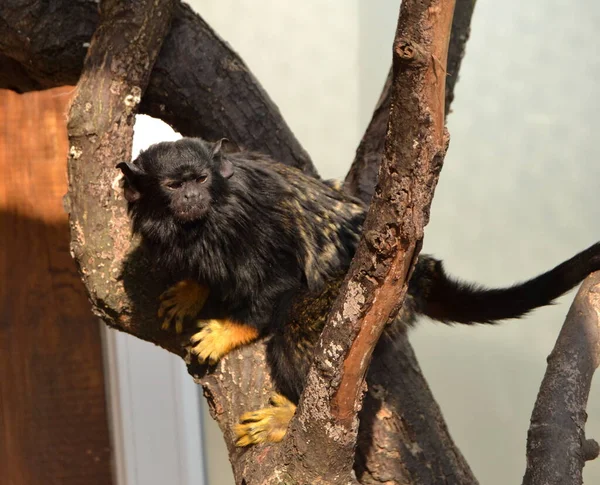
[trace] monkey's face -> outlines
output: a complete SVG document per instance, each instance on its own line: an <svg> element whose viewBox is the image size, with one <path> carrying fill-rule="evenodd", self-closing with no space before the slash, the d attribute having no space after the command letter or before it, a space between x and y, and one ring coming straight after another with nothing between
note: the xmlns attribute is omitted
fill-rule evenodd
<svg viewBox="0 0 600 485"><path fill-rule="evenodd" d="M132 163L120 163L117 167L122 170L125 176L124 192L134 216L141 217L145 216L160 219L168 218L183 224L204 219L217 198L226 191L225 182L233 173L232 164L219 153L221 143L211 144L199 139L183 139L176 142L165 142L154 145L144 152Z"/></svg>
<svg viewBox="0 0 600 485"><path fill-rule="evenodd" d="M170 174L165 174L165 176L157 181L160 186L164 199L168 202L170 210L176 220L183 222L189 222L198 220L205 216L211 205L212 199L210 188L211 184L211 173L206 166L203 170L202 168L193 166L178 167L177 172Z"/></svg>

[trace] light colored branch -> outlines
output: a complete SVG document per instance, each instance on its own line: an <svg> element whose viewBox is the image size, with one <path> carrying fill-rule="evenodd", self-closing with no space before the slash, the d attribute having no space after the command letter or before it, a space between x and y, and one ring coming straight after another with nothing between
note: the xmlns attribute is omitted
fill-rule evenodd
<svg viewBox="0 0 600 485"><path fill-rule="evenodd" d="M395 317L403 302L408 280L421 247L424 227L428 223L430 206L449 139L444 127L445 70L454 5L454 1L438 0L406 0L402 3L394 45L393 72L391 88L391 105L383 160L378 183L365 224L364 235L338 299L316 349L315 361L308 375L306 388L301 398L296 417L292 422L287 443L289 451L301 454L307 463L313 462L327 449L330 470L313 470L320 477L328 477L331 483L341 483L352 468L358 426L357 413L361 405L365 377L374 348L386 324ZM305 446L309 438L313 446Z"/></svg>
<svg viewBox="0 0 600 485"><path fill-rule="evenodd" d="M585 440L585 425L587 418L586 407L593 375L600 362L600 271L589 276L582 284L569 311L555 346L548 359L548 364L532 414L527 443L527 465L523 485L578 485L582 483L582 470L586 460L598 457L598 444L592 440Z"/></svg>
<svg viewBox="0 0 600 485"><path fill-rule="evenodd" d="M384 483L446 483L450 474L462 485L478 483L468 464L453 441L436 402L420 370L417 360L408 338L403 336L392 341L381 341L374 354L367 378L369 391L366 396L359 416L361 420L355 462L355 470L361 483L372 485ZM384 143L390 107L392 70L390 70L370 123L358 147L354 161L344 183L344 189L368 203L372 198L384 150ZM475 0L456 0L448 56L448 74L446 78L445 110L447 116L452 101L460 67L469 35ZM427 452L415 453L416 448Z"/></svg>
<svg viewBox="0 0 600 485"><path fill-rule="evenodd" d="M104 0L101 5L101 19L90 45L84 66L70 110L68 122L69 151L68 166L69 191L65 199L65 207L69 213L71 230L71 249L93 304L94 312L106 321L133 333L144 321L131 319L132 311L127 302L124 280L119 278L123 270L123 264L130 251L130 228L121 189L117 182L118 172L115 168L116 162L130 159L135 110L149 81L151 71L164 39L169 29L174 0L141 0L137 2L123 2L119 0ZM146 319L155 326L156 305L152 305L153 314ZM179 349L173 341L169 347Z"/></svg>
<svg viewBox="0 0 600 485"><path fill-rule="evenodd" d="M387 128L390 104L392 71L390 70L371 120L357 149L354 161L346 177L344 184L344 189L363 200L366 204L370 202L377 180L378 171L383 157L385 136ZM460 68L470 34L470 26L475 6L477 0L457 0L453 18L448 54L445 99L445 115L449 115L451 103L454 99L454 91L458 80Z"/></svg>

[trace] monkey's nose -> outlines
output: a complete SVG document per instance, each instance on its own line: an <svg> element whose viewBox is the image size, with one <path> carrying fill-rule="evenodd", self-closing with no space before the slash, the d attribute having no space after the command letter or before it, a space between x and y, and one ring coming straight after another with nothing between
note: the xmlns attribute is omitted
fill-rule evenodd
<svg viewBox="0 0 600 485"><path fill-rule="evenodd" d="M197 199L199 194L195 191L187 191L185 192L184 192L183 196L186 201Z"/></svg>

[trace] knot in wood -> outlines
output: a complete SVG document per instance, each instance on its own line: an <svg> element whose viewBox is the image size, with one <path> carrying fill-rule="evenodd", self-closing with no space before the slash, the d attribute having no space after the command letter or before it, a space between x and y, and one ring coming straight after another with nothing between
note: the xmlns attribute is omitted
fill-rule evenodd
<svg viewBox="0 0 600 485"><path fill-rule="evenodd" d="M427 58L425 50L418 44L406 38L399 38L395 44L394 51L396 59L397 59L404 63L409 63L418 65L422 65L426 64L426 60Z"/></svg>
<svg viewBox="0 0 600 485"><path fill-rule="evenodd" d="M414 43L407 39L401 39L397 42L395 52L400 58L404 60L411 60L415 57L416 49Z"/></svg>
<svg viewBox="0 0 600 485"><path fill-rule="evenodd" d="M385 231L380 232L372 230L366 232L364 236L367 244L371 249L380 255L385 256L392 250L395 245L395 235L393 230L388 227Z"/></svg>

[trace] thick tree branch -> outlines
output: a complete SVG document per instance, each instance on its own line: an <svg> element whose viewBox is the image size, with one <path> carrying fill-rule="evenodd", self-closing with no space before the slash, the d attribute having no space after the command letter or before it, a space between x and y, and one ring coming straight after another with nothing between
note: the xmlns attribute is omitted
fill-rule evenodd
<svg viewBox="0 0 600 485"><path fill-rule="evenodd" d="M185 136L201 136L210 140L226 137L246 148L268 153L281 162L298 167L307 172L317 175L309 156L294 137L279 111L241 59L190 7L177 1L175 5L172 26L152 72L149 84L138 111L162 119ZM24 5L13 2L0 2L0 87L22 92L77 83L89 43L98 22L98 3L90 0L57 0L49 3L41 0L35 0Z"/></svg>
<svg viewBox="0 0 600 485"><path fill-rule="evenodd" d="M404 337L391 342L382 339L376 350L367 378L368 388L360 415L361 420L355 470L363 484L399 483L438 483L477 484L468 464L452 440L437 404L420 370L416 357L408 339ZM345 182L344 188L368 203L371 199L383 153L390 101L391 70L370 123L358 148L354 162ZM448 112L468 36L475 1L471 0L457 0L454 15L448 55L448 75L446 79L446 115Z"/></svg>
<svg viewBox="0 0 600 485"><path fill-rule="evenodd" d="M548 358L548 366L533 410L527 443L527 467L523 482L524 485L578 485L582 483L582 470L586 461L598 457L598 444L592 440L585 440L585 425L587 418L586 407L593 375L600 362L600 271L588 276L581 286L569 311L555 346Z"/></svg>
<svg viewBox="0 0 600 485"><path fill-rule="evenodd" d="M126 305L125 289L122 281L116 282L122 270L122 263L129 250L129 223L118 184L115 162L130 159L135 109L140 101L171 19L172 0L147 1L135 5L117 0L105 0L102 5L103 16L93 37L69 115L68 132L70 149L68 162L69 192L65 199L65 206L69 212L72 237L71 250L77 262L97 314L105 320L135 333L135 327L146 324L148 320L132 320Z"/></svg>
<svg viewBox="0 0 600 485"><path fill-rule="evenodd" d="M364 235L338 299L316 349L315 362L311 368L295 419L291 423L287 448L303 456L311 464L323 453L323 444L328 456L329 470L312 469L316 476L328 478L330 483L341 483L347 479L353 464L354 448L358 427L356 416L362 401L363 384L372 353L385 325L394 319L402 304L411 272L422 243L423 230L429 219L429 209L447 146L448 139L444 127L444 105L445 69L454 2L437 0L405 0L402 4L394 46L394 70L391 88L391 106L383 162L376 191L365 224Z"/></svg>

